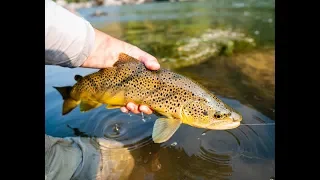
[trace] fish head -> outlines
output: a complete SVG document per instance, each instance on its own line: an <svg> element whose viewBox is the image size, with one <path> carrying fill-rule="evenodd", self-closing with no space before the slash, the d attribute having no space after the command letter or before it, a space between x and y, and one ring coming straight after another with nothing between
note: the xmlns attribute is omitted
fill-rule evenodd
<svg viewBox="0 0 320 180"><path fill-rule="evenodd" d="M224 110L220 111L219 110L215 111L212 117L210 117L210 120L208 125L203 128L214 130L225 130L237 128L242 120L242 116L237 112L235 110L229 109L228 110Z"/></svg>
<svg viewBox="0 0 320 180"><path fill-rule="evenodd" d="M224 130L237 128L242 120L242 116L237 112L233 109L222 102L218 102L213 104L212 102L205 102L193 101L193 102L184 107L182 111L182 118L184 123L192 126L195 127L214 130Z"/></svg>

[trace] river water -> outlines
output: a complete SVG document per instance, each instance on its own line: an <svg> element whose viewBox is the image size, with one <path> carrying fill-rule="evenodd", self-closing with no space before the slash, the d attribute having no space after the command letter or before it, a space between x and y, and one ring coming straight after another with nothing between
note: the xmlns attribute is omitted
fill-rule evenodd
<svg viewBox="0 0 320 180"><path fill-rule="evenodd" d="M118 109L108 110L103 107L98 108L86 113L80 113L78 107L66 116L61 116L62 98L52 86L60 86L73 85L75 82L73 78L76 74L85 75L98 70L80 68L72 69L50 66L46 66L45 93L46 133L51 136L62 137L78 136L74 129L90 136L116 140L124 144L129 149L135 160L135 166L129 179L208 179L264 180L274 176L275 139L274 90L274 1L233 1L229 0L219 1L210 1L175 3L152 3L133 6L118 6L80 9L79 13L97 28L113 36L133 44L156 56L163 66L197 81L202 84L228 104L240 112L244 118L243 123L260 125L242 125L236 129L224 131L208 131L183 125L179 129L169 141L161 144L153 144L151 137L152 127L157 117L153 115L147 116L121 113ZM91 15L96 11L107 12L106 16L95 17ZM114 133L115 125L119 129L118 133Z"/></svg>

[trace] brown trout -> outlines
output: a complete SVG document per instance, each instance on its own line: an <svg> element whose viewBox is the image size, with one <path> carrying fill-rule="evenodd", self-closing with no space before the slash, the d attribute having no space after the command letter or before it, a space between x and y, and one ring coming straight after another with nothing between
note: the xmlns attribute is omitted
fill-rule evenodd
<svg viewBox="0 0 320 180"><path fill-rule="evenodd" d="M77 82L74 86L54 87L61 95L64 101L63 104L62 114L65 115L72 111L76 106L80 104L80 112L86 112L105 104L107 109L119 108L126 105L129 101L141 105L146 105L150 107L156 115L160 116L156 121L153 128L152 136L154 143L161 143L167 141L175 133L182 123L198 128L217 130L223 130L237 128L240 124L242 116L237 112L219 99L206 88L190 79L166 69L152 70L148 70L143 63L132 57L123 53L119 55L118 61L112 67L103 69L88 75L84 76L77 75L74 77Z"/></svg>

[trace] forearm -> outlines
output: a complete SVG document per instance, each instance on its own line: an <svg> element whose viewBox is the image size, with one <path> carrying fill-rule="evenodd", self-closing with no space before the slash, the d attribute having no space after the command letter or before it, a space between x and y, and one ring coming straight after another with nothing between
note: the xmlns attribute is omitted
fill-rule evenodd
<svg viewBox="0 0 320 180"><path fill-rule="evenodd" d="M94 47L95 41L95 34L94 29L89 22L78 16L72 13L50 0L45 0L45 60L46 64L63 66L68 67L76 67L80 66L84 63L91 53Z"/></svg>
<svg viewBox="0 0 320 180"><path fill-rule="evenodd" d="M117 60L120 52L129 53L131 50L138 49L137 47L127 43L119 40L96 29L94 29L95 33L95 40L92 52L85 62L82 65L82 67L93 67L100 68L111 67Z"/></svg>

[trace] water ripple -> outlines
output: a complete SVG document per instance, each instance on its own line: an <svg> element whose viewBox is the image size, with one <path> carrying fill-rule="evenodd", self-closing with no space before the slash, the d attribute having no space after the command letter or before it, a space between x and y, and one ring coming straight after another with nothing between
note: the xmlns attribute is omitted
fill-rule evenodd
<svg viewBox="0 0 320 180"><path fill-rule="evenodd" d="M134 114L130 115L123 113L117 109L115 110L107 110L103 107L96 111L90 116L84 130L93 132L96 136L106 138L104 139L112 140L116 141L122 144L130 150L134 150L142 147L152 142L151 134L154 121L149 118L145 118L148 120L143 121L141 115L136 115Z"/></svg>
<svg viewBox="0 0 320 180"><path fill-rule="evenodd" d="M171 151L175 151L186 152L185 156L180 153L176 158L179 165L175 168L181 173L178 177L198 179L194 177L203 177L211 179L225 179L237 173L237 177L244 177L240 173L246 171L243 169L252 168L253 176L262 177L256 172L263 172L265 176L273 175L273 171L274 145L274 126L253 126L247 125L237 127L239 128L228 130L205 130L203 129L190 127L186 125L182 125L176 133L168 142L164 143L166 147L170 147ZM242 105L237 101L221 97L221 99L232 106L242 114L244 119L242 123L247 124L275 123L275 122L252 108ZM264 167L270 168L266 170L261 169ZM202 169L200 173L195 173L201 169ZM164 162L165 160L160 159L160 162ZM176 146L172 146L173 142ZM187 161L187 164L183 164Z"/></svg>

